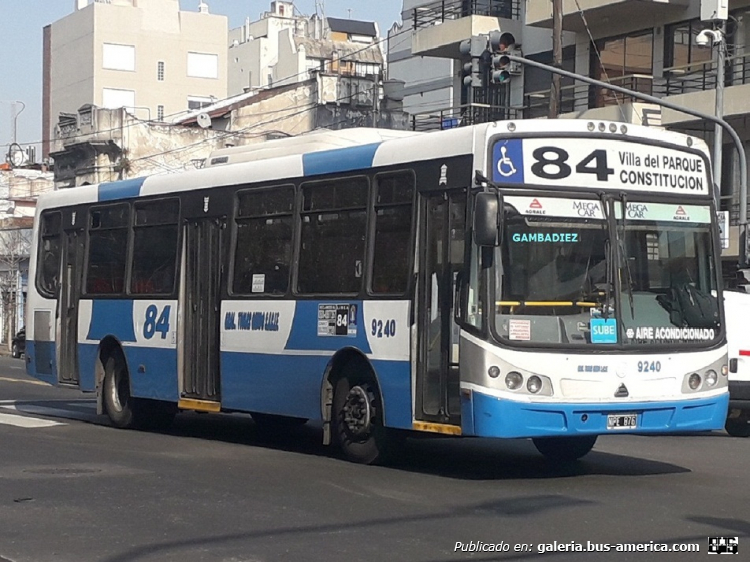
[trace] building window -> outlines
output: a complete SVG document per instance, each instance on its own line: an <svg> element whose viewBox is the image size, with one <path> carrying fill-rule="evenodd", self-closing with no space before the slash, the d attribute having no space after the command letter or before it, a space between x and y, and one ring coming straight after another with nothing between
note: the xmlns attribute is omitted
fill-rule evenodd
<svg viewBox="0 0 750 562"><path fill-rule="evenodd" d="M696 37L700 31L707 26L697 19L692 21L667 26L665 30L665 68L680 67L712 61L712 47L708 45L697 45ZM688 70L700 70L699 65L695 69Z"/></svg>
<svg viewBox="0 0 750 562"><path fill-rule="evenodd" d="M596 41L591 51L591 77L643 93L651 94L653 83L653 29L633 35ZM608 105L614 105L622 101L623 96L606 89L596 87L592 87L590 103L591 107L602 107Z"/></svg>
<svg viewBox="0 0 750 562"><path fill-rule="evenodd" d="M164 117L164 105L158 105L157 108L157 120L162 121L163 121Z"/></svg>
<svg viewBox="0 0 750 562"><path fill-rule="evenodd" d="M164 81L165 71L165 63L162 61L158 61L157 66L157 80L160 81Z"/></svg>
<svg viewBox="0 0 750 562"><path fill-rule="evenodd" d="M102 96L102 106L107 109L117 109L123 107L131 108L135 107L135 91L131 90L104 88Z"/></svg>
<svg viewBox="0 0 750 562"><path fill-rule="evenodd" d="M188 110L196 110L201 109L210 105L215 102L215 98L196 96L188 96Z"/></svg>
<svg viewBox="0 0 750 562"><path fill-rule="evenodd" d="M187 56L187 74L189 77L218 79L218 55L213 54L209 54L189 52Z"/></svg>
<svg viewBox="0 0 750 562"><path fill-rule="evenodd" d="M103 69L126 71L135 71L135 47L131 45L124 45L103 43Z"/></svg>

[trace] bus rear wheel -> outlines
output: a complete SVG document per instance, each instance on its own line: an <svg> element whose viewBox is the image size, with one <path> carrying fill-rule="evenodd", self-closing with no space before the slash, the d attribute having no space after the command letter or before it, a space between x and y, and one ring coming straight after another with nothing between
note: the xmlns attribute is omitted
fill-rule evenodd
<svg viewBox="0 0 750 562"><path fill-rule="evenodd" d="M106 359L103 392L103 401L108 416L115 427L126 429L139 428L137 429L165 430L170 427L178 411L174 404L155 400L143 399L137 399L131 396L129 376L127 365L121 351L115 351Z"/></svg>
<svg viewBox="0 0 750 562"><path fill-rule="evenodd" d="M595 444L597 439L596 435L586 436L552 437L536 438L532 439L535 446L540 453L550 460L557 462L571 462L580 459L591 451Z"/></svg>
<svg viewBox="0 0 750 562"><path fill-rule="evenodd" d="M135 402L130 393L130 386L128 370L122 353L118 351L110 354L105 363L103 393L103 400L108 415L113 425L120 428L132 428L136 426L138 421L135 409Z"/></svg>
<svg viewBox="0 0 750 562"><path fill-rule="evenodd" d="M394 445L383 423L383 411L376 387L373 383L364 380L355 382L347 377L341 377L335 385L333 401L333 418L334 434L340 447L346 458L354 462L365 464L376 464L385 462L391 458Z"/></svg>

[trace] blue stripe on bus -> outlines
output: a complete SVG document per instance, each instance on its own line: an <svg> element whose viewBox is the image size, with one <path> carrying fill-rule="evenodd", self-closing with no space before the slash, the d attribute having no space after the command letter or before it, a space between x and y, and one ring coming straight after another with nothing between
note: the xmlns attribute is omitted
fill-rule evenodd
<svg viewBox="0 0 750 562"><path fill-rule="evenodd" d="M27 340L25 353L27 358L26 369L27 374L40 380L54 385L57 384L55 344L52 342L36 342L32 340Z"/></svg>
<svg viewBox="0 0 750 562"><path fill-rule="evenodd" d="M131 394L136 397L153 399L174 402L178 402L179 396L177 373L177 350L173 348L152 348L136 346L124 346L123 348L128 366L131 386Z"/></svg>
<svg viewBox="0 0 750 562"><path fill-rule="evenodd" d="M98 201L108 201L139 196L141 188L146 178L140 177L131 179L113 182L101 183L98 187Z"/></svg>
<svg viewBox="0 0 750 562"><path fill-rule="evenodd" d="M99 344L84 344L78 343L78 350L79 380L79 389L82 391L89 391L91 392L96 390L96 363L98 360Z"/></svg>
<svg viewBox="0 0 750 562"><path fill-rule="evenodd" d="M330 358L326 356L310 356L276 355L230 352L222 352L221 357L222 370L221 383L222 408L285 415L319 420L321 416L321 379Z"/></svg>
<svg viewBox="0 0 750 562"><path fill-rule="evenodd" d="M123 346L123 351L125 355L128 368L132 396L174 402L176 403L179 397L177 375L177 349L154 348L127 346ZM79 386L81 391L96 391L96 386L95 376L99 350L99 344L78 344L79 376Z"/></svg>
<svg viewBox="0 0 750 562"><path fill-rule="evenodd" d="M384 402L386 426L394 428L407 429L412 429L412 409L411 380L411 364L407 361L395 361L371 360L372 365L378 377Z"/></svg>
<svg viewBox="0 0 750 562"><path fill-rule="evenodd" d="M221 385L222 407L226 409L276 414L321 420L321 403L320 398L322 378L330 357L313 355L305 356L276 355L232 352L222 352L221 358L222 366ZM373 361L384 399L386 424L390 427L409 429L412 425L410 364L406 362L384 361Z"/></svg>
<svg viewBox="0 0 750 562"><path fill-rule="evenodd" d="M614 413L637 413L637 428L633 430L617 430L616 433L657 433L681 431L706 431L724 428L729 397L728 393L710 398L657 402L624 402L579 404L531 403L500 399L474 391L473 395L473 434L477 436L503 438L560 436L614 433L606 429L607 415Z"/></svg>
<svg viewBox="0 0 750 562"><path fill-rule="evenodd" d="M335 351L348 346L355 347L367 354L371 354L371 348L368 340L363 318L362 301L350 302L334 302L330 303L314 301L297 301L295 308L295 312L290 334L285 346L285 350L306 350ZM356 336L318 336L318 316L319 304L355 304L357 308L357 331Z"/></svg>
<svg viewBox="0 0 750 562"><path fill-rule="evenodd" d="M358 146L310 153L302 155L303 167L303 172L305 176L342 172L354 170L365 169L372 167L373 160L376 152L381 143L374 143Z"/></svg>
<svg viewBox="0 0 750 562"><path fill-rule="evenodd" d="M92 310L89 328L86 340L100 340L109 335L114 335L120 342L136 342L133 323L133 300L117 300L97 299L92 301Z"/></svg>

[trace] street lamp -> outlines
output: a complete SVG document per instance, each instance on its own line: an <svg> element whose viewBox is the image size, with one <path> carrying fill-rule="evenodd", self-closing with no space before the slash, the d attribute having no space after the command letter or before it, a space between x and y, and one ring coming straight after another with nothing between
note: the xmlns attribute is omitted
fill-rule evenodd
<svg viewBox="0 0 750 562"><path fill-rule="evenodd" d="M11 101L11 107L14 115L13 118L12 141L14 145L17 141L17 124L18 116L24 111L26 106L24 102L19 100ZM16 107L16 104L21 104L22 106L21 110L17 112L15 111Z"/></svg>
<svg viewBox="0 0 750 562"><path fill-rule="evenodd" d="M717 64L715 98L715 116L719 119L723 118L723 103L726 43L724 33L721 29L704 29L695 38L697 46L717 46ZM717 212L720 211L720 205L722 170L722 138L723 128L718 124L714 124L713 154L713 178L715 186L714 198ZM722 29L724 24L721 22Z"/></svg>

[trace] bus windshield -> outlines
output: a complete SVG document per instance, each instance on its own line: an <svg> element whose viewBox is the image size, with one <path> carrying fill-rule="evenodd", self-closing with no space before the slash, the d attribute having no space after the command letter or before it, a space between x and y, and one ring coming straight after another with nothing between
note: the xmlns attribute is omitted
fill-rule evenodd
<svg viewBox="0 0 750 562"><path fill-rule="evenodd" d="M710 209L706 206L697 206L643 203L614 204L616 228L611 232L599 202L568 202L565 207L559 199L535 198L536 210L523 200L519 206L507 205L503 240L496 283L495 328L497 335L508 342L591 347L616 344L634 346L714 344L721 336L716 291L717 284L710 224Z"/></svg>

